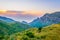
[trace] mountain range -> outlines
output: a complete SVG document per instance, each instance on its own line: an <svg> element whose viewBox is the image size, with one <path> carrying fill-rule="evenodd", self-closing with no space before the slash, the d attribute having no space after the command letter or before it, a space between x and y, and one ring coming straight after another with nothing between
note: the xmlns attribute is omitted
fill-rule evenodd
<svg viewBox="0 0 60 40"><path fill-rule="evenodd" d="M12 19L11 18L3 17L3 16L0 16L0 40L40 40L41 39L41 40L49 40L51 38L51 40L53 39L53 40L55 40L56 37L56 40L57 40L57 38L60 39L60 37L59 36L60 34L59 34L59 30L60 30L60 12L54 12L54 13L49 14L48 13L39 18L39 17L31 22L29 23L28 22L25 22L25 21L19 22ZM55 32L54 34L53 32ZM50 33L52 33L50 34ZM52 35L54 35L52 36ZM57 36L57 35L59 35ZM51 36L50 36L51 35ZM47 37L47 38L46 38ZM52 37L52 38L51 37Z"/></svg>
<svg viewBox="0 0 60 40"><path fill-rule="evenodd" d="M7 22L14 22L14 20L6 17L0 16L0 20Z"/></svg>
<svg viewBox="0 0 60 40"><path fill-rule="evenodd" d="M28 23L24 21L23 21L19 23L24 24L31 25L29 26L40 28L38 27L48 26L48 25L60 23L60 12L55 12L50 14L48 13L47 13L41 17L37 17L39 18L33 20L32 22ZM18 22L14 20L9 18L0 16L0 20L8 22Z"/></svg>
<svg viewBox="0 0 60 40"><path fill-rule="evenodd" d="M53 12L55 13L48 14L48 13L39 18L36 19L29 23L30 25L34 27L38 27L39 29L39 27L48 26L48 25L60 23L60 12Z"/></svg>

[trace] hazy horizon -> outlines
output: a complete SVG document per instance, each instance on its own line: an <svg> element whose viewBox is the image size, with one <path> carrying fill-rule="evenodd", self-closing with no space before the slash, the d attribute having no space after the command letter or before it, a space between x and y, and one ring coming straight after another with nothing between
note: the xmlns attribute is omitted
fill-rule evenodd
<svg viewBox="0 0 60 40"><path fill-rule="evenodd" d="M24 20L24 21L27 21L29 22L38 17L40 17L46 13L58 12L57 11L60 11L60 0L0 0L0 15L1 15L15 19L15 20L22 21ZM6 12L6 11L18 11L18 12ZM19 12L20 11L20 12Z"/></svg>
<svg viewBox="0 0 60 40"><path fill-rule="evenodd" d="M28 14L24 14L24 12L22 11L13 11L12 10L8 11L4 12L6 11L2 12L4 11L0 11L0 16L6 17L12 19L16 21L23 22L21 21L29 22L27 23L31 22L39 17L39 18L45 15L46 13L42 15L39 16L35 15L35 16ZM52 13L59 12L60 12L60 11L54 11L56 12L52 12ZM51 14L51 13L47 13L50 14Z"/></svg>

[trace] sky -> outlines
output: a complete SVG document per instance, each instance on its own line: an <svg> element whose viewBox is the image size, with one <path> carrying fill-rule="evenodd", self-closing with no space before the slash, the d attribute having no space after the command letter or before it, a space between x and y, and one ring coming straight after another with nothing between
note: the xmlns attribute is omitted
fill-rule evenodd
<svg viewBox="0 0 60 40"><path fill-rule="evenodd" d="M22 21L22 20L25 20L25 21L30 21L36 18L36 17L44 15L45 13L51 13L56 11L60 11L60 0L0 0L0 12L6 12L6 10L10 10L10 11L23 11L23 13L0 13L0 16L1 14L5 16L10 17L11 16L11 18L13 18L13 19L18 19L19 20ZM18 16L17 14L19 14ZM28 16L30 17L28 18ZM21 17L20 19L19 17ZM8 15L7 14L8 14ZM13 14L13 15L12 14ZM10 16L9 15L10 15ZM12 15L12 16L11 15ZM26 17L27 16L27 17ZM25 17L25 18L24 17ZM29 20L28 20L29 19Z"/></svg>

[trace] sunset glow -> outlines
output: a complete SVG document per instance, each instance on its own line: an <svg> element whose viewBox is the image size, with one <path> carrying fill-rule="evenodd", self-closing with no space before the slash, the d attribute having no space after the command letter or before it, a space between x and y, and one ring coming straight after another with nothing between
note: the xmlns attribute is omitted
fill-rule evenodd
<svg viewBox="0 0 60 40"><path fill-rule="evenodd" d="M6 13L8 11L6 10L0 10L0 13Z"/></svg>
<svg viewBox="0 0 60 40"><path fill-rule="evenodd" d="M25 15L28 14L38 16L42 15L43 13L44 15L44 11L33 11L29 10L31 11L26 11L23 13L21 13Z"/></svg>
<svg viewBox="0 0 60 40"><path fill-rule="evenodd" d="M21 11L19 11L19 13L15 11L4 10L0 10L0 15L12 15L21 14L25 15L30 14L28 15L39 16L44 14L44 12L42 11L34 11L30 10L28 11L24 11L21 13L20 14Z"/></svg>
<svg viewBox="0 0 60 40"><path fill-rule="evenodd" d="M10 17L16 20L18 19L20 21L27 20L25 21L30 21L38 17L40 17L47 13L51 13L55 12L60 11L60 0L0 0L0 14L1 16L5 16Z"/></svg>

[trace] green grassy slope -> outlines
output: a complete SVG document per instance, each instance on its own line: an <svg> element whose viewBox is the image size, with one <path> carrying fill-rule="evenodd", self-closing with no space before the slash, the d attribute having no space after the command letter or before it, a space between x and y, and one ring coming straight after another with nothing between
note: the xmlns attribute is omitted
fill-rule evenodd
<svg viewBox="0 0 60 40"><path fill-rule="evenodd" d="M19 32L20 32L29 28L31 27L28 25L17 22L8 23L4 21L0 20L0 40L7 39L8 36L9 38L9 35Z"/></svg>
<svg viewBox="0 0 60 40"><path fill-rule="evenodd" d="M11 35L9 39L10 40L60 40L60 24L54 24L49 26L48 26L41 29L35 28L29 29L25 31L20 33L21 32Z"/></svg>

